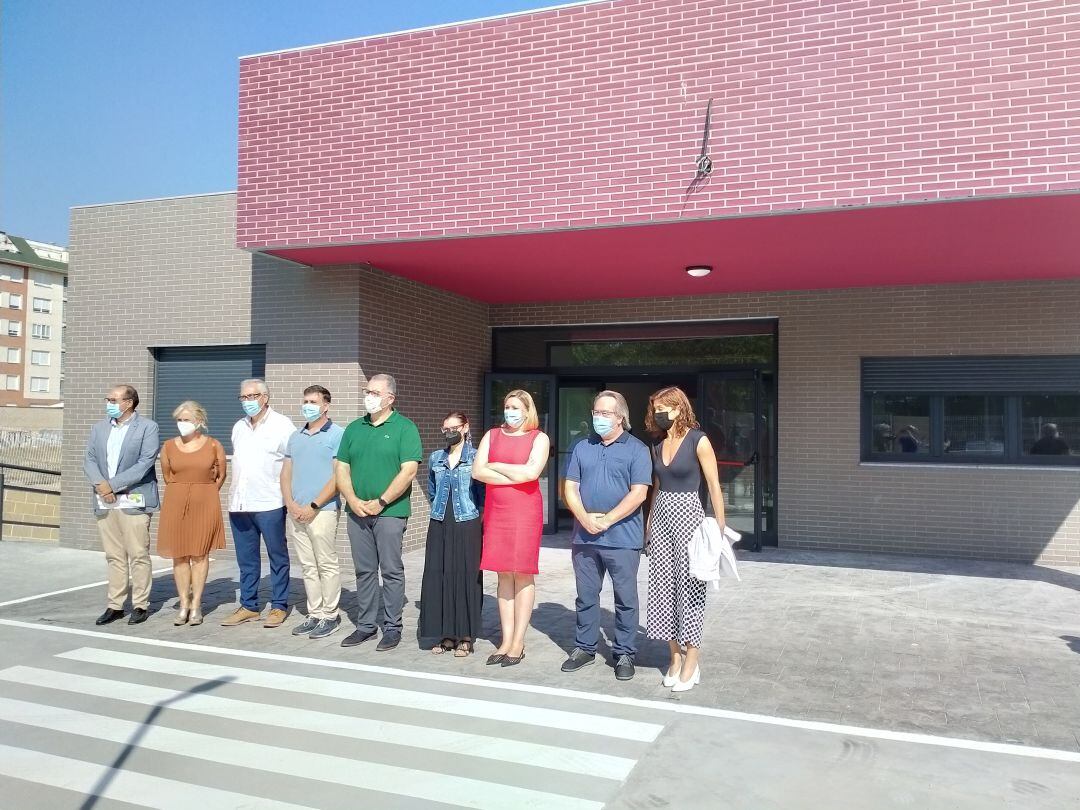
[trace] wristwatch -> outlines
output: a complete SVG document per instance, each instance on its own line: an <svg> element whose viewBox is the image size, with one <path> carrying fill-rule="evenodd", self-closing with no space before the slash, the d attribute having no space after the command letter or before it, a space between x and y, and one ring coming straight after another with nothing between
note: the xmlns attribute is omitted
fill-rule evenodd
<svg viewBox="0 0 1080 810"><path fill-rule="evenodd" d="M383 509L387 508L389 504L381 497L380 497L376 500Z"/></svg>
<svg viewBox="0 0 1080 810"><path fill-rule="evenodd" d="M313 501L309 504L313 510L318 511L322 508L320 506L317 502Z"/></svg>

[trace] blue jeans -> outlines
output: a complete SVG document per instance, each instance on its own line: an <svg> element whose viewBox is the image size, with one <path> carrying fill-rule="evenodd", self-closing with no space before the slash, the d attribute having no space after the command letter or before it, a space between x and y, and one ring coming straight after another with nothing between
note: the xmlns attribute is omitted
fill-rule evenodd
<svg viewBox="0 0 1080 810"><path fill-rule="evenodd" d="M240 604L248 610L259 611L258 587L261 576L260 535L266 546L271 578L271 607L277 609L287 610L290 579L290 563L287 548L285 529L286 510L283 508L256 512L230 512L229 516L240 575Z"/></svg>
<svg viewBox="0 0 1080 810"><path fill-rule="evenodd" d="M608 547L589 544L573 544L572 549L572 560L577 589L576 608L576 646L589 653L596 653L600 624L599 600L605 574L609 575L613 585L615 609L615 633L612 651L616 658L623 655L635 656L637 649L636 641L639 609L637 579L641 550Z"/></svg>

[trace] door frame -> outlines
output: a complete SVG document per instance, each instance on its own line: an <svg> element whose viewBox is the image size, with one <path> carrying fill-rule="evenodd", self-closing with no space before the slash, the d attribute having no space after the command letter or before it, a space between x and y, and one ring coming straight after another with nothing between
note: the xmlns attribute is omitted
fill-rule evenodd
<svg viewBox="0 0 1080 810"><path fill-rule="evenodd" d="M753 482L754 488L753 511L753 538L746 538L746 545L756 551L760 551L764 539L763 535L764 485L763 453L761 429L764 410L764 394L762 380L762 372L760 368L754 368L735 371L715 371L703 372L698 375L698 394L696 406L699 414L704 413L706 384L711 381L751 381L753 385L753 402L752 453L743 466L749 466L748 462L753 461Z"/></svg>

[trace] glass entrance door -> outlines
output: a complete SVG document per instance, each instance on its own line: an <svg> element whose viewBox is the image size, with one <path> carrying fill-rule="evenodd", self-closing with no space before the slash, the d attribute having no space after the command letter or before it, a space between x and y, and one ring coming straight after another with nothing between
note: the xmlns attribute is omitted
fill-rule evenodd
<svg viewBox="0 0 1080 810"><path fill-rule="evenodd" d="M587 441L591 433L591 412L593 400L598 392L604 389L604 382L583 380L560 380L558 391L558 407L557 438L552 435L552 441L557 450L557 467L558 473L557 502L560 509L567 510L563 498L563 490L566 469L575 446L582 441Z"/></svg>
<svg viewBox="0 0 1080 810"><path fill-rule="evenodd" d="M544 534L554 533L557 528L556 460L555 456L556 442L553 406L556 388L555 375L536 374L487 373L485 377L484 396L484 431L502 424L504 399L510 391L520 389L528 392L533 398L539 417L539 429L547 434L552 441L552 450L546 470L539 479L544 511Z"/></svg>
<svg viewBox="0 0 1080 810"><path fill-rule="evenodd" d="M771 432L766 418L765 399L761 376L757 371L707 373L700 375L697 409L702 428L709 437L716 454L724 497L727 523L743 536L743 545L758 550L766 537L765 515L766 491L765 471L776 469L771 463L771 450L764 445Z"/></svg>

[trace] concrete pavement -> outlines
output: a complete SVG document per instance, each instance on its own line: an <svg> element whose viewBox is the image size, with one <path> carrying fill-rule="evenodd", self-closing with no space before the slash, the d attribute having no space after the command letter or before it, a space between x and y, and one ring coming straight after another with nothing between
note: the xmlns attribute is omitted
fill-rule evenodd
<svg viewBox="0 0 1080 810"><path fill-rule="evenodd" d="M848 807L1073 808L1080 789L1080 577L1075 571L1008 564L778 551L741 555L743 581L710 593L701 687L675 697L658 685L666 646L642 639L636 680L619 684L609 666L597 665L568 676L558 669L573 636L573 580L565 538L555 537L542 552L537 608L523 665L506 669L484 667L487 641L468 659L432 655L415 640L422 554L408 555L405 641L397 650L377 654L372 643L346 650L338 645L350 626L322 642L293 637L288 630L303 617L297 609L281 629L218 626L235 603L235 565L229 557L214 561L204 606L208 622L200 628L171 626L176 591L166 573L155 580L152 618L140 627L117 623L99 630L91 624L103 605L103 585L0 607L0 635L6 665L17 664L16 700L56 705L62 682L34 682L58 668L84 682L108 666L124 666L120 680L182 694L186 676L142 666L131 655L239 669L201 671L201 681L219 689L255 689L265 704L264 684L214 680L272 666L283 675L362 679L365 688L392 685L408 692L452 688L448 698L558 706L589 716L648 717L663 730L634 756L629 776L598 791L575 777L517 780L515 767L472 771L480 781L538 789L615 808L716 805L711 797L733 796L724 806L754 808ZM103 559L93 553L0 544L0 587L19 596L62 590L76 573L103 580ZM111 698L99 696L118 724L111 733L138 732L139 713L112 711ZM77 721L93 723L94 706L59 702ZM176 772L152 764L159 753L140 752L150 771L175 781ZM498 633L494 602L487 598L484 615L489 637ZM42 743L35 749L70 758L68 743ZM415 796L384 806L431 807L430 797ZM422 712L407 723L452 729ZM35 797L71 790L34 782ZM8 706L15 719L38 716L21 704ZM434 767L457 772L461 762L436 759ZM303 606L301 581L294 571L294 603ZM366 761L379 755L363 745L352 750ZM259 797L262 776L244 790ZM498 729L480 725L486 736L499 738ZM293 731L273 744L292 746ZM229 780L223 778L208 785L224 791ZM352 611L351 583L342 606ZM604 610L605 633L610 632L612 613ZM99 766L123 747L103 752ZM51 723L76 722L64 714Z"/></svg>
<svg viewBox="0 0 1080 810"><path fill-rule="evenodd" d="M452 673L647 699L679 699L697 705L793 718L1080 751L1080 572L1022 565L902 557L767 550L759 555L741 554L743 581L709 594L701 686L677 698L657 686L667 647L640 637L639 674L632 683L617 683L609 666L593 666L568 676L558 668L573 639L573 579L564 537L554 537L542 551L536 610L523 664L510 670L483 666L489 642L480 641L477 654L464 660L421 652L415 639L423 555L415 552L406 557L405 643L395 651L377 654L371 645L342 650L338 645L349 624L331 638L314 642L287 634L300 615L304 601L299 571L294 568L293 603L299 607L281 629L267 630L254 624L222 629L218 624L236 601L236 570L229 556L214 562L204 604L208 622L197 628L171 626L175 594L170 575L157 576L153 594L155 615L143 626L110 625L108 632L372 664L425 672ZM94 588L0 609L0 617L86 628L103 607L103 588ZM19 591L57 589L44 556L20 577ZM486 637L498 638L493 581L488 579L484 613ZM11 577L10 545L0 543L0 568ZM343 608L353 610L353 587L347 582ZM614 614L604 607L604 625L609 633ZM646 565L642 565L641 594L646 595ZM65 558L83 553L52 549ZM165 568L169 562L155 558L155 569Z"/></svg>

